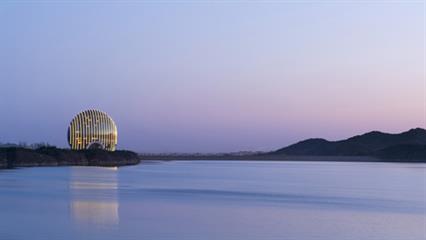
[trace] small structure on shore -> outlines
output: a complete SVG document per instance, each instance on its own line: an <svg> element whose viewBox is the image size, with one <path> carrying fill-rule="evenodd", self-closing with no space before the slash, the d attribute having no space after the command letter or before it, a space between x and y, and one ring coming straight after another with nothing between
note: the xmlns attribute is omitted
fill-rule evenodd
<svg viewBox="0 0 426 240"><path fill-rule="evenodd" d="M72 119L68 128L68 132L67 136L70 147L74 150L93 149L102 149L110 151L115 151L116 146L117 142L117 129L116 125L113 120L109 115L104 112L97 110L86 110L78 114Z"/></svg>

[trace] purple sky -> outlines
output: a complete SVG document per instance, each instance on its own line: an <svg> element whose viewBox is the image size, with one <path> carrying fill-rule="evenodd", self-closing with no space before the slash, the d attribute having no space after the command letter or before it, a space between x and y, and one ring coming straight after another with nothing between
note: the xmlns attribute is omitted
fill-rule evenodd
<svg viewBox="0 0 426 240"><path fill-rule="evenodd" d="M424 1L385 1L311 1L233 2L199 3L191 1L145 1L126 1L126 3L94 1L90 3L54 2L0 2L0 67L1 95L0 142L34 142L45 141L63 147L67 146L66 137L67 126L75 114L89 108L100 109L110 114L118 125L119 147L146 152L220 152L244 150L271 150L310 137L323 137L333 140L372 130L399 132L415 127L425 127L424 36Z"/></svg>

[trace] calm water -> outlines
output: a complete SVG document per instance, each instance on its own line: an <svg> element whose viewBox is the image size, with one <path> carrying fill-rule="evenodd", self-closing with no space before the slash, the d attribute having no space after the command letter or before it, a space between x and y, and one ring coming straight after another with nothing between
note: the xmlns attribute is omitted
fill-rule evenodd
<svg viewBox="0 0 426 240"><path fill-rule="evenodd" d="M70 167L32 168L0 171L0 239L41 239L174 239L283 239L360 240L364 239L379 240L422 240L426 239L426 164L348 163L201 161L197 162L183 161L179 162L156 162L121 168Z"/></svg>

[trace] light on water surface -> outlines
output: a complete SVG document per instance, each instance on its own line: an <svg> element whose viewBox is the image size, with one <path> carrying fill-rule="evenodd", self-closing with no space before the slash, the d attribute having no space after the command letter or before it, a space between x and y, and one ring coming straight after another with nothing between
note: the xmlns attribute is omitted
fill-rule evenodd
<svg viewBox="0 0 426 240"><path fill-rule="evenodd" d="M70 206L72 219L79 224L88 226L93 225L104 225L119 224L119 216L118 212L119 208L119 203L117 197L118 182L117 181L117 168L72 168L70 175L70 187L71 201Z"/></svg>

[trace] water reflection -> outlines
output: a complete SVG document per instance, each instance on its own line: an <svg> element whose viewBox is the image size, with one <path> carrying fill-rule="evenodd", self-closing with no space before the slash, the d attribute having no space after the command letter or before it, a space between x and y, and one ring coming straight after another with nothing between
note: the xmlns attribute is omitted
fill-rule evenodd
<svg viewBox="0 0 426 240"><path fill-rule="evenodd" d="M86 225L115 225L119 223L119 204L117 194L118 185L117 178L117 168L98 168L76 167L71 169L70 180L70 185L69 185L71 197L70 206L70 215L73 221L79 224Z"/></svg>

